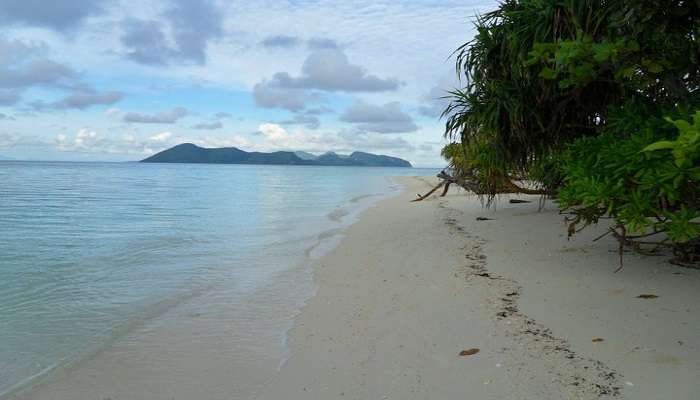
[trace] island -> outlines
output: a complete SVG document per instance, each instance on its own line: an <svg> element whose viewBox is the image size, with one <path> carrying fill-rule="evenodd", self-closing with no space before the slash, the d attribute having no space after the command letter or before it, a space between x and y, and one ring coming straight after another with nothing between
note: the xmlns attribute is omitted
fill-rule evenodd
<svg viewBox="0 0 700 400"><path fill-rule="evenodd" d="M217 148L204 148L191 143L183 143L162 151L140 161L146 163L197 163L220 164L248 164L271 165L300 165L323 166L357 166L380 167L403 167L408 168L412 167L411 163L400 158L357 151L348 155L344 155L328 152L317 156L313 154L305 152L280 151L267 153L261 152L247 152L235 147Z"/></svg>

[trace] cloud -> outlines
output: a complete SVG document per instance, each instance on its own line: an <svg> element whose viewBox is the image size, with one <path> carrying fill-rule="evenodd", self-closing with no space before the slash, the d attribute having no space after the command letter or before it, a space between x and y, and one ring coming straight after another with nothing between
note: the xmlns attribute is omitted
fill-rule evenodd
<svg viewBox="0 0 700 400"><path fill-rule="evenodd" d="M377 92L395 90L399 87L399 81L393 78L382 79L369 73L363 68L357 65L351 64L346 56L342 51L335 49L313 51L304 62L300 77L292 77L288 72L276 72L271 79L262 81L253 87L253 94L256 105L266 108L280 108L295 112L299 112L305 109L309 103L321 100L320 91L332 92L336 91L355 92Z"/></svg>
<svg viewBox="0 0 700 400"><path fill-rule="evenodd" d="M318 116L324 114L332 113L334 112L331 108L324 106L319 106L317 107L309 108L295 112L291 119L279 121L279 124L284 125L302 125L309 129L316 130L321 126Z"/></svg>
<svg viewBox="0 0 700 400"><path fill-rule="evenodd" d="M0 0L0 22L4 24L16 24L42 27L60 31L68 31L73 29L89 16L96 15L104 12L104 6L109 2L105 0L81 0L59 1L35 0Z"/></svg>
<svg viewBox="0 0 700 400"><path fill-rule="evenodd" d="M188 113L187 109L183 107L176 107L171 110L160 112L153 114L147 114L132 112L126 113L123 117L123 121L133 123L148 123L171 124L186 116Z"/></svg>
<svg viewBox="0 0 700 400"><path fill-rule="evenodd" d="M294 36L280 35L276 35L274 36L270 36L261 41L260 45L267 48L289 48L296 47L302 42L299 38Z"/></svg>
<svg viewBox="0 0 700 400"><path fill-rule="evenodd" d="M126 55L130 59L136 62L146 64L165 64L169 62L171 58L176 56L175 50L171 49L165 34L162 29L161 25L155 21L148 21L142 20L130 19L123 22L124 33L121 38L121 42L128 50Z"/></svg>
<svg viewBox="0 0 700 400"><path fill-rule="evenodd" d="M167 28L158 22L153 20L129 19L124 20L122 25L123 31L121 38L122 45L127 49L126 54L128 58L139 63L155 65L163 65L171 63L192 63L202 65L206 63L206 51L209 40L219 37L223 34L223 13L212 0L173 0L172 5L164 14Z"/></svg>
<svg viewBox="0 0 700 400"><path fill-rule="evenodd" d="M57 103L56 106L60 108L71 108L84 109L96 105L111 105L121 100L124 96L122 92L116 91L109 91L101 93L91 89L86 90L81 90L73 93Z"/></svg>
<svg viewBox="0 0 700 400"><path fill-rule="evenodd" d="M75 76L74 71L62 64L46 59L36 59L14 66L6 65L0 66L0 88L24 88L36 85L57 85L72 80Z"/></svg>
<svg viewBox="0 0 700 400"><path fill-rule="evenodd" d="M288 131L278 124L266 123L258 127L257 134L265 139L264 143L255 145L251 144L253 150L268 151L281 150L296 151L300 150L315 153L334 151L347 153L353 151L388 152L411 152L415 150L413 146L401 137L389 137L380 134L356 131L342 131L335 133L310 133L300 129L293 131Z"/></svg>
<svg viewBox="0 0 700 400"><path fill-rule="evenodd" d="M0 37L0 105L13 105L19 102L25 90L34 86L66 88L77 84L77 74L69 67L46 58L48 51L46 44L36 42L28 43L18 40L6 40Z"/></svg>
<svg viewBox="0 0 700 400"><path fill-rule="evenodd" d="M340 47L336 41L332 39L324 38L312 38L307 41L307 46L311 49L315 50L322 49L336 49Z"/></svg>
<svg viewBox="0 0 700 400"><path fill-rule="evenodd" d="M268 48L294 48L299 46L305 42L307 47L312 50L331 49L336 49L341 48L335 40L327 38L312 38L305 41L296 36L284 35L275 35L267 37L259 43L262 46Z"/></svg>
<svg viewBox="0 0 700 400"><path fill-rule="evenodd" d="M290 138L290 136L284 128L279 125L271 123L264 123L259 125L257 133L263 136L268 140L277 142L286 140Z"/></svg>
<svg viewBox="0 0 700 400"><path fill-rule="evenodd" d="M174 5L166 14L170 19L174 38L179 52L183 58L203 64L206 58L205 53L208 40L219 36L223 33L222 24L222 18L223 12L217 8L212 0L201 0L197 1L187 0L173 0Z"/></svg>
<svg viewBox="0 0 700 400"><path fill-rule="evenodd" d="M60 134L56 135L53 145L57 150L62 151L88 153L129 154L144 156L159 151L171 146L175 143L184 141L184 139L179 137L175 137L171 132L167 131L154 134L146 138L138 138L131 134L126 134L114 137L101 134L94 130L83 128L77 131L74 135Z"/></svg>
<svg viewBox="0 0 700 400"><path fill-rule="evenodd" d="M16 133L6 133L0 132L0 148L27 147L46 147L52 144L43 138L38 136L30 135L23 135Z"/></svg>
<svg viewBox="0 0 700 400"><path fill-rule="evenodd" d="M172 133L167 131L166 131L154 135L149 138L151 141L160 142L166 142L172 137Z"/></svg>
<svg viewBox="0 0 700 400"><path fill-rule="evenodd" d="M301 114L296 114L290 119L278 122L283 125L302 125L310 129L314 130L320 128L320 123L319 119L315 116L308 113Z"/></svg>
<svg viewBox="0 0 700 400"><path fill-rule="evenodd" d="M46 56L48 49L45 44L36 42L27 43L20 40L10 40L0 37L0 64L14 63L25 60L42 56Z"/></svg>
<svg viewBox="0 0 700 400"><path fill-rule="evenodd" d="M312 108L306 110L305 113L311 115L318 115L332 113L334 112L334 110L328 107L324 106L321 106Z"/></svg>
<svg viewBox="0 0 700 400"><path fill-rule="evenodd" d="M347 57L341 50L335 49L314 50L303 63L301 76L293 77L287 72L277 72L269 84L274 87L290 89L314 89L326 91L367 92L377 92L397 90L400 84L396 78L387 78L383 79L367 72L363 67L350 63Z"/></svg>
<svg viewBox="0 0 700 400"><path fill-rule="evenodd" d="M199 123L192 126L193 129L204 130L213 130L220 129L224 126L223 125L220 121L214 121L216 122L206 123Z"/></svg>
<svg viewBox="0 0 700 400"><path fill-rule="evenodd" d="M92 151L96 149L105 149L106 139L98 136L97 132L83 128L81 129L71 138L64 134L57 134L55 142L56 148L61 151Z"/></svg>
<svg viewBox="0 0 700 400"><path fill-rule="evenodd" d="M108 116L119 116L122 114L122 110L117 107L112 107L107 109L103 112Z"/></svg>
<svg viewBox="0 0 700 400"><path fill-rule="evenodd" d="M347 147L345 151L365 150L366 151L386 151L409 152L415 151L414 146L404 139L400 137L388 137L382 134L359 131L341 131L338 135L344 142Z"/></svg>
<svg viewBox="0 0 700 400"><path fill-rule="evenodd" d="M375 105L360 101L354 104L345 110L340 117L341 121L357 124L358 128L365 131L381 133L393 133L412 132L418 129L412 118L401 110L400 102L392 102L381 105Z"/></svg>
<svg viewBox="0 0 700 400"><path fill-rule="evenodd" d="M94 105L107 105L115 103L123 98L123 93L115 91L99 92L80 82L78 75L72 68L47 58L48 48L44 43L27 43L17 40L12 41L0 39L0 105L13 105L20 101L22 92L31 87L37 86L62 89L70 89L74 91L61 100L52 103L48 103L40 100L29 103L34 109L85 109Z"/></svg>
<svg viewBox="0 0 700 400"><path fill-rule="evenodd" d="M19 102L21 98L21 94L19 90L13 89L0 89L0 106L14 105Z"/></svg>
<svg viewBox="0 0 700 400"><path fill-rule="evenodd" d="M124 96L122 92L114 91L98 92L91 88L77 90L61 100L50 103L39 101L32 102L30 105L37 110L48 109L60 110L71 109L78 109L82 110L97 105L111 105L121 100Z"/></svg>
<svg viewBox="0 0 700 400"><path fill-rule="evenodd" d="M422 96L423 105L418 108L418 112L422 115L429 117L437 118L441 116L443 112L449 104L449 99L444 98L449 94L448 91L455 87L455 84L450 84L449 79L442 79L439 83L430 88L428 92Z"/></svg>
<svg viewBox="0 0 700 400"><path fill-rule="evenodd" d="M253 95L256 106L267 108L280 108L295 112L303 110L309 102L316 100L318 96L308 91L301 89L291 89L278 87L268 81L264 81L255 85L253 89Z"/></svg>
<svg viewBox="0 0 700 400"><path fill-rule="evenodd" d="M221 118L221 119L225 118L229 118L233 116L230 113L226 112L217 112L217 113L213 115L217 118Z"/></svg>
<svg viewBox="0 0 700 400"><path fill-rule="evenodd" d="M244 137L235 135L231 136L219 137L209 136L205 136L186 140L202 147L210 148L231 147L235 147L245 149L253 149L254 147L252 142Z"/></svg>

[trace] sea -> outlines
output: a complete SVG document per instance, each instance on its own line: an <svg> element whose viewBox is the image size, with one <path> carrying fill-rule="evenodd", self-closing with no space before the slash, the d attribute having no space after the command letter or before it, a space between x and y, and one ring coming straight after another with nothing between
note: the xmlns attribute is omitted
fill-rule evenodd
<svg viewBox="0 0 700 400"><path fill-rule="evenodd" d="M0 161L0 397L38 383L59 371L79 367L83 361L128 343L139 343L136 354L155 353L166 337L185 354L202 352L184 338L178 346L178 329L192 333L193 326L203 330L218 347L226 349L218 362L226 364L229 356L244 371L261 360L279 367L288 355L285 336L295 317L315 291L311 263L341 241L345 229L369 206L401 190L391 176L435 175L435 169L291 166Z"/></svg>

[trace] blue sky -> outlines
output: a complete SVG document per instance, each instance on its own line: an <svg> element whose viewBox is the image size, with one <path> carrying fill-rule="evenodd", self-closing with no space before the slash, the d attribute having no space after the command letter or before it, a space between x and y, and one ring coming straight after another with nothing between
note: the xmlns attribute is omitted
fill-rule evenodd
<svg viewBox="0 0 700 400"><path fill-rule="evenodd" d="M361 150L403 157L420 166L440 166L443 124L438 117L444 103L439 97L457 84L450 52L473 36L471 21L475 15L493 8L496 1L333 1L77 0L49 2L42 0L0 0L0 155L18 159L63 160L137 160L183 141L207 147L235 146L248 151L299 150L313 152Z"/></svg>

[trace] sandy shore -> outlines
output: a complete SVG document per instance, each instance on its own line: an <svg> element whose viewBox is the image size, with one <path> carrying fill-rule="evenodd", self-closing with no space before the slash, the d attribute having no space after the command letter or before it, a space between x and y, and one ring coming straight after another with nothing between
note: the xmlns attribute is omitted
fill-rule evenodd
<svg viewBox="0 0 700 400"><path fill-rule="evenodd" d="M351 227L341 244L317 264L315 278L320 290L303 311L291 333L292 356L279 373L253 398L262 399L569 399L627 398L632 399L696 399L700 388L700 271L671 266L664 257L644 258L628 253L624 270L614 274L618 259L613 241L591 241L600 231L593 228L568 242L562 220L551 203L539 212L537 202L511 205L504 197L496 210L485 211L477 200L455 190L447 197L409 204L415 193L427 191L433 182L424 178L402 178L407 191L365 212L359 222ZM462 350L479 349L477 354L460 356ZM639 299L639 294L656 294L658 299ZM476 221L478 215L492 220Z"/></svg>
<svg viewBox="0 0 700 400"><path fill-rule="evenodd" d="M434 197L416 204L408 201L433 186L431 178L398 178L407 190L370 208L344 234L338 246L314 263L314 277L317 293L305 306L289 333L290 358L271 379L264 374L269 364L253 368L226 344L236 327L218 323L222 331L202 331L202 322L179 328L177 322L192 315L187 308L172 317L167 330L156 329L152 335L139 335L138 348L144 348L144 336L157 358L128 351L129 340L120 342L111 353L89 361L80 368L16 397L23 399L225 399L585 399L614 398L637 399L697 399L700 384L700 271L671 266L664 257L642 257L627 253L623 270L614 274L618 260L612 240L591 241L601 230L591 229L568 241L562 219L550 203L540 212L537 202L510 205L504 197L496 210L484 210L478 200L454 189L446 198ZM235 310L214 298L201 317L223 322ZM655 299L639 299L640 294L657 294ZM250 303L251 320L256 320L254 302ZM289 285L307 284L290 280Z"/></svg>

